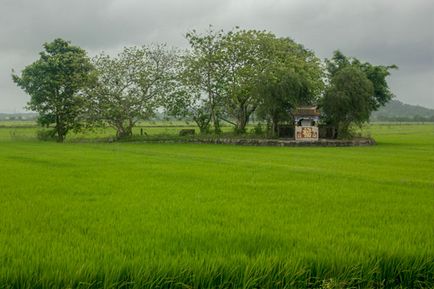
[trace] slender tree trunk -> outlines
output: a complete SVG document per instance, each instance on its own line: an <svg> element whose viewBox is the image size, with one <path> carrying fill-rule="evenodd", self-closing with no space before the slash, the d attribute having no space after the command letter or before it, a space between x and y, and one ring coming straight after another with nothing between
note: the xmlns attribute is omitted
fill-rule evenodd
<svg viewBox="0 0 434 289"><path fill-rule="evenodd" d="M64 141L64 135L62 135L58 130L57 141L59 143L63 143Z"/></svg>
<svg viewBox="0 0 434 289"><path fill-rule="evenodd" d="M241 134L246 132L246 127L249 121L250 115L253 112L249 112L247 107L244 106L240 106L237 117L236 128L236 132Z"/></svg>
<svg viewBox="0 0 434 289"><path fill-rule="evenodd" d="M127 129L120 129L122 130L118 130L117 133L117 137L121 139L124 138L130 137L131 135L130 131L129 133Z"/></svg>
<svg viewBox="0 0 434 289"><path fill-rule="evenodd" d="M58 143L63 143L64 141L65 136L65 132L63 124L59 115L57 115L56 118L56 126L57 140Z"/></svg>
<svg viewBox="0 0 434 289"><path fill-rule="evenodd" d="M339 122L337 126L337 138L345 138L349 136L349 129L350 123L345 121L341 122Z"/></svg>
<svg viewBox="0 0 434 289"><path fill-rule="evenodd" d="M205 120L198 118L193 118L193 119L196 123L199 128L201 134L204 134L208 133L209 126L210 120L210 119Z"/></svg>
<svg viewBox="0 0 434 289"><path fill-rule="evenodd" d="M278 136L278 120L273 118L272 121L272 136L274 137Z"/></svg>
<svg viewBox="0 0 434 289"><path fill-rule="evenodd" d="M129 126L125 127L122 123L122 125L120 124L116 126L117 132L117 137L121 139L124 138L131 137L132 135L132 127Z"/></svg>
<svg viewBox="0 0 434 289"><path fill-rule="evenodd" d="M235 131L237 134L241 134L245 132L245 125L246 127L245 118L245 109L243 105L240 105L238 109L236 124Z"/></svg>
<svg viewBox="0 0 434 289"><path fill-rule="evenodd" d="M215 108L213 108L212 111L212 115L211 115L214 128L214 132L217 134L221 133L221 131L219 119L216 115L215 110Z"/></svg>

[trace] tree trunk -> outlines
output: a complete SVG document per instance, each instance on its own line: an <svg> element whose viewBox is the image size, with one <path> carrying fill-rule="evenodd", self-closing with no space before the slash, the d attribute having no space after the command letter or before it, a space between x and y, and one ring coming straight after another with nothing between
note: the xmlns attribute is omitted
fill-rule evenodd
<svg viewBox="0 0 434 289"><path fill-rule="evenodd" d="M117 137L121 139L124 138L131 137L132 135L132 128L128 126L129 127L120 126L118 127L117 128Z"/></svg>
<svg viewBox="0 0 434 289"><path fill-rule="evenodd" d="M272 119L272 124L271 122L272 128L272 136L274 137L278 136L278 120L276 119Z"/></svg>
<svg viewBox="0 0 434 289"><path fill-rule="evenodd" d="M64 141L64 135L60 134L59 133L58 131L57 134L57 142L59 143L63 143Z"/></svg>
<svg viewBox="0 0 434 289"><path fill-rule="evenodd" d="M341 121L343 122L339 122L337 126L337 138L344 138L349 137L349 129L350 123L345 121Z"/></svg>
<svg viewBox="0 0 434 289"><path fill-rule="evenodd" d="M63 143L65 138L65 134L66 134L63 123L61 123L61 119L59 115L57 115L56 118L56 126L55 130L56 130L57 137L56 139L58 143Z"/></svg>
<svg viewBox="0 0 434 289"><path fill-rule="evenodd" d="M242 106L240 106L237 117L237 119L235 131L236 133L241 134L245 133L247 124L249 119L249 115L247 113L247 108Z"/></svg>
<svg viewBox="0 0 434 289"><path fill-rule="evenodd" d="M196 123L199 128L201 134L205 134L209 132L209 127L210 119L204 120L203 120L199 118L193 118L193 119Z"/></svg>
<svg viewBox="0 0 434 289"><path fill-rule="evenodd" d="M219 134L221 133L220 123L218 118L215 113L214 108L212 111L212 120L214 128L214 133Z"/></svg>
<svg viewBox="0 0 434 289"><path fill-rule="evenodd" d="M119 139L131 137L133 135L132 130L136 122L131 119L126 119L128 120L122 119L117 119L111 123L114 128L116 129L116 135Z"/></svg>

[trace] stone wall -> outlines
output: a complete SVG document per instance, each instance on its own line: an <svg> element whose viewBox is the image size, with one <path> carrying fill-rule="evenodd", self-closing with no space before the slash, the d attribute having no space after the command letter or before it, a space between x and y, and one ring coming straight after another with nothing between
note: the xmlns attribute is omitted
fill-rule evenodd
<svg viewBox="0 0 434 289"><path fill-rule="evenodd" d="M325 139L320 139L317 141L298 141L291 139L243 139L221 138L216 139L196 139L164 140L144 141L147 142L170 143L191 143L214 144L244 145L247 146L270 146L293 147L339 147L362 146L370 146L376 144L374 139L368 138L360 138L349 140Z"/></svg>

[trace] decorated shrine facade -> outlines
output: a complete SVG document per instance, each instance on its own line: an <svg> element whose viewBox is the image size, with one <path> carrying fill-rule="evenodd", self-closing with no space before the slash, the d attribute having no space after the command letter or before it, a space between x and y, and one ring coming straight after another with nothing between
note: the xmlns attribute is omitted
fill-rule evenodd
<svg viewBox="0 0 434 289"><path fill-rule="evenodd" d="M320 116L320 112L318 111L317 107L300 107L293 111L295 130L295 140L302 141L318 141L319 137L319 133L318 124Z"/></svg>

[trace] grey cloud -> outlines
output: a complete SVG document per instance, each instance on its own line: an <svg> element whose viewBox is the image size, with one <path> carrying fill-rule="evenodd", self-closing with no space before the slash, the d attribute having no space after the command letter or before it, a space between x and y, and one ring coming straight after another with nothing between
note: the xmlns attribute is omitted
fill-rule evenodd
<svg viewBox="0 0 434 289"><path fill-rule="evenodd" d="M341 49L345 54L378 64L397 64L401 69L393 73L390 79L391 87L399 99L409 103L434 107L434 34L431 29L434 25L434 1L428 0L364 0L270 0L266 1L250 0L207 0L163 0L157 1L139 0L0 0L0 111L21 110L28 98L10 80L10 68L20 69L35 60L43 42L50 41L56 37L65 38L95 54L102 50L115 51L124 45L137 45L155 42L166 42L170 45L183 46L187 44L183 36L189 30L194 28L205 31L210 23L219 28L229 29L237 25L246 28L264 29L272 31L281 36L289 36L314 51L322 58L330 56L335 49Z"/></svg>

